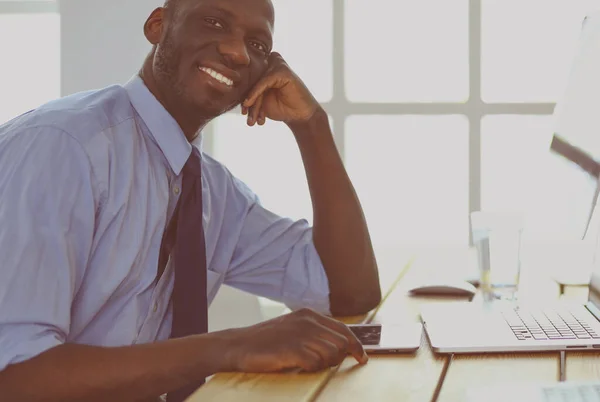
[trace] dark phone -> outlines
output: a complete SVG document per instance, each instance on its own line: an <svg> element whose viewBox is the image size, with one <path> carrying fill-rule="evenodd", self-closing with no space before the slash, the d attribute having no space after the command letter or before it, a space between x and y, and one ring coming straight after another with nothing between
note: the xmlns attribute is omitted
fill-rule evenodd
<svg viewBox="0 0 600 402"><path fill-rule="evenodd" d="M379 345L381 341L381 336L382 328L381 324L362 324L360 325L350 325L349 328L355 335L358 338L362 345Z"/></svg>

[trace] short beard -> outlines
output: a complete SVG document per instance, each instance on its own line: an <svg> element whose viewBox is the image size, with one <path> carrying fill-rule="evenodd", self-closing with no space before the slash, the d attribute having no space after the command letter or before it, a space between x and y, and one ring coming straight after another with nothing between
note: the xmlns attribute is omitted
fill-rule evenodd
<svg viewBox="0 0 600 402"><path fill-rule="evenodd" d="M156 48L154 64L156 74L155 76L158 83L162 86L167 88L171 91L175 91L175 94L179 97L183 97L185 92L183 86L177 81L178 73L177 69L179 54L174 50L175 48L172 42L170 30L165 36L164 41Z"/></svg>

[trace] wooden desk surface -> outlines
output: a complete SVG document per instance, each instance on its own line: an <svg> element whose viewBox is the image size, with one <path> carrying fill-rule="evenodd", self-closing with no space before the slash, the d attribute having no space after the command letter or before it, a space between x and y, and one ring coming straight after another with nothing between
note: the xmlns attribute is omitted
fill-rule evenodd
<svg viewBox="0 0 600 402"><path fill-rule="evenodd" d="M559 352L543 353L446 356L432 353L424 333L421 347L417 353L391 356L372 356L366 366L359 366L349 357L340 367L313 374L218 374L192 396L187 402L214 401L343 401L441 401L445 402L464 401L466 389L473 384L488 385L503 383L544 382L559 381ZM419 255L418 259L408 253L386 254L378 260L383 272L394 273L381 278L385 296L380 307L365 317L354 317L343 319L345 323L368 322L380 322L388 324L400 324L419 321L419 306L433 302L465 302L464 298L409 297L406 290L421 277L439 269L439 262L454 258L443 252ZM587 288L577 287L567 288L562 296L558 285L550 280L543 282L524 275L521 283L522 295L535 294L536 300L557 300L561 297L573 301L584 302L587 297ZM600 353L590 352L583 353L567 352L566 357L566 380L600 380Z"/></svg>

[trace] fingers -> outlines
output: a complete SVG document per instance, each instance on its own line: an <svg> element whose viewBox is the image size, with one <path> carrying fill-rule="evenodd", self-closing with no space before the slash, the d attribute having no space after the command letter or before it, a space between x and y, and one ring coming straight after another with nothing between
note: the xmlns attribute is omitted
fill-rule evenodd
<svg viewBox="0 0 600 402"><path fill-rule="evenodd" d="M266 74L252 89L241 105L249 108L254 105L259 97L265 94L268 90L275 89L280 89L286 86L290 82L291 78L286 72L279 69L270 69Z"/></svg>
<svg viewBox="0 0 600 402"><path fill-rule="evenodd" d="M336 341L334 336L342 337L343 341L339 341L338 345L343 346L345 351L353 356L360 364L364 364L368 362L368 357L362 346L360 342L356 337L343 323L338 323L342 325L335 325L335 323L330 323L328 329L333 331L329 333L332 338L328 338L332 341Z"/></svg>
<svg viewBox="0 0 600 402"><path fill-rule="evenodd" d="M259 97L263 95L266 90L272 87L275 81L275 78L267 75L267 76L259 81L252 89L246 99L242 104L243 107L250 108L255 105Z"/></svg>
<svg viewBox="0 0 600 402"><path fill-rule="evenodd" d="M248 125L252 126L257 123L262 126L266 120L266 115L262 107L267 91L280 89L286 86L290 81L289 68L280 54L276 52L272 52L269 57L268 63L268 67L261 79L256 83L242 103L242 112L244 115L248 114Z"/></svg>
<svg viewBox="0 0 600 402"><path fill-rule="evenodd" d="M368 357L361 343L353 332L344 324L336 320L323 316L318 316L317 319L321 325L323 325L332 330L346 339L348 343L347 350L359 363L364 364L368 361Z"/></svg>
<svg viewBox="0 0 600 402"><path fill-rule="evenodd" d="M317 339L312 342L307 343L305 347L317 353L319 357L318 365L319 364L318 370L324 369L328 367L333 367L338 365L342 362L346 355L345 351L341 350L334 344L324 339Z"/></svg>
<svg viewBox="0 0 600 402"><path fill-rule="evenodd" d="M337 332L333 331L326 327L322 327L325 329L322 334L321 337L334 345L345 354L348 352L350 343L348 339L343 335Z"/></svg>
<svg viewBox="0 0 600 402"><path fill-rule="evenodd" d="M324 362L321 356L321 354L314 349L306 346L301 346L299 353L300 359L298 363L298 367L307 372L315 372L320 370L324 368Z"/></svg>
<svg viewBox="0 0 600 402"><path fill-rule="evenodd" d="M248 115L247 124L252 127L255 123L259 122L260 125L260 121L259 119L262 112L262 107L264 96L260 95L253 106L249 108Z"/></svg>
<svg viewBox="0 0 600 402"><path fill-rule="evenodd" d="M257 123L262 126L263 125L265 124L266 120L265 112L263 108L262 107L259 109L259 113Z"/></svg>
<svg viewBox="0 0 600 402"><path fill-rule="evenodd" d="M346 348L347 352L353 356L360 364L364 364L368 361L368 357L361 343L351 330L344 324L336 320L321 315L309 310L303 312L303 314L307 314L317 321L320 324L337 335L344 338L347 342ZM336 338L329 334L329 341L335 342Z"/></svg>

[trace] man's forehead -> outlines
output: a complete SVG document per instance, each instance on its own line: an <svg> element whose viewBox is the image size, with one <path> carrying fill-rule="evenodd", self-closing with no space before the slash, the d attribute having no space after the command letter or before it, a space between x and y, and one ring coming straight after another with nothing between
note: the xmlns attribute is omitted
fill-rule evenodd
<svg viewBox="0 0 600 402"><path fill-rule="evenodd" d="M202 6L209 6L224 10L225 11L242 16L257 18L261 17L267 19L273 30L275 16L274 7L271 0L170 0L166 3L176 3L177 8L190 10Z"/></svg>

